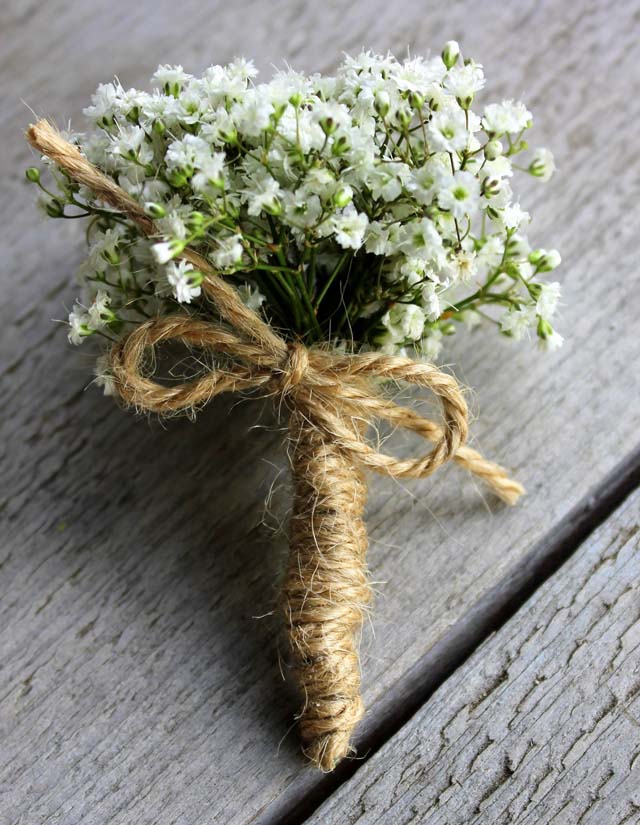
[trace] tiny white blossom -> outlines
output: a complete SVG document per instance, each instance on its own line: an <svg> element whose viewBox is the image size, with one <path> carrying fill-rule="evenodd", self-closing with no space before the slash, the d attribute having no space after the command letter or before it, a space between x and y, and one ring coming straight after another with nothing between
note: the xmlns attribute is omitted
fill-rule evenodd
<svg viewBox="0 0 640 825"><path fill-rule="evenodd" d="M151 250L155 261L159 264L165 264L182 251L183 246L174 240L172 241L165 241L153 244Z"/></svg>
<svg viewBox="0 0 640 825"><path fill-rule="evenodd" d="M111 298L106 291L99 289L96 294L93 301L88 309L89 324L92 329L99 330L103 328L109 320L113 319L113 313L110 308Z"/></svg>
<svg viewBox="0 0 640 825"><path fill-rule="evenodd" d="M526 306L519 309L512 309L502 315L500 322L501 330L506 333L510 334L514 339L519 340L535 325L536 317L535 306Z"/></svg>
<svg viewBox="0 0 640 825"><path fill-rule="evenodd" d="M176 262L172 261L167 265L166 273L168 281L172 288L175 297L179 303L189 303L201 294L201 287L202 277L200 273L196 272L191 264L184 260Z"/></svg>
<svg viewBox="0 0 640 825"><path fill-rule="evenodd" d="M461 219L471 214L477 209L480 192L480 186L476 177L467 171L458 171L442 181L441 188L438 193L438 203L441 208L449 211L454 218Z"/></svg>
<svg viewBox="0 0 640 825"><path fill-rule="evenodd" d="M471 61L467 63L462 63L459 62L450 69L445 79L444 84L445 88L450 92L459 100L469 105L475 93L484 88L485 80L482 65Z"/></svg>
<svg viewBox="0 0 640 825"><path fill-rule="evenodd" d="M415 304L402 304L398 303L385 313L381 322L386 331L385 340L395 343L400 343L407 340L416 341L422 337L425 321L425 314L422 308Z"/></svg>
<svg viewBox="0 0 640 825"><path fill-rule="evenodd" d="M366 214L360 213L350 204L340 213L333 216L331 222L336 240L340 246L344 248L359 249L363 243L368 224L368 218Z"/></svg>
<svg viewBox="0 0 640 825"><path fill-rule="evenodd" d="M68 338L69 342L75 345L79 345L83 342L84 338L90 336L93 332L90 325L91 320L85 309L77 303L74 308L69 314L68 319L69 327Z"/></svg>
<svg viewBox="0 0 640 825"><path fill-rule="evenodd" d="M432 150L446 152L458 152L466 148L469 136L466 126L464 114L460 109L450 109L440 112L436 112L431 119L427 128L427 139Z"/></svg>
<svg viewBox="0 0 640 825"><path fill-rule="evenodd" d="M501 135L507 133L517 133L526 128L531 121L532 115L521 102L515 102L512 100L505 100L498 104L490 104L485 107L482 123L486 131L497 135Z"/></svg>
<svg viewBox="0 0 640 825"><path fill-rule="evenodd" d="M549 180L556 168L553 155L551 151L545 148L540 148L536 150L528 168L529 172L534 176L545 182Z"/></svg>
<svg viewBox="0 0 640 825"><path fill-rule="evenodd" d="M223 239L217 239L218 248L212 254L212 258L215 265L222 270L226 270L233 266L241 261L243 253L242 236L236 234Z"/></svg>
<svg viewBox="0 0 640 825"><path fill-rule="evenodd" d="M556 351L563 345L564 339L557 331L553 330L550 333L538 339L538 343L540 348L546 351Z"/></svg>
<svg viewBox="0 0 640 825"><path fill-rule="evenodd" d="M238 292L244 304L257 313L266 300L265 295L257 288L247 283L238 286Z"/></svg>
<svg viewBox="0 0 640 825"><path fill-rule="evenodd" d="M539 294L536 304L536 311L538 315L546 321L550 321L554 315L557 307L561 292L561 285L557 282L552 282L548 283L543 283L539 285Z"/></svg>

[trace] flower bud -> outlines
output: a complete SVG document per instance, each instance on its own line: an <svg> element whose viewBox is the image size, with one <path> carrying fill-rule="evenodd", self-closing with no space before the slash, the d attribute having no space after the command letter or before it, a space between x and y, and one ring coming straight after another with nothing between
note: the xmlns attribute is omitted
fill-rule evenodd
<svg viewBox="0 0 640 825"><path fill-rule="evenodd" d="M555 169L554 159L552 153L546 149L538 149L535 153L529 165L528 170L531 175L545 181L549 180Z"/></svg>
<svg viewBox="0 0 640 825"><path fill-rule="evenodd" d="M53 198L45 202L45 209L48 216L54 218L59 218L64 216L64 206L62 202L55 198Z"/></svg>
<svg viewBox="0 0 640 825"><path fill-rule="evenodd" d="M289 98L289 103L297 109L302 103L304 98L300 91L295 91Z"/></svg>
<svg viewBox="0 0 640 825"><path fill-rule="evenodd" d="M502 185L501 179L497 177L488 176L482 181L481 194L487 198L493 197L499 193Z"/></svg>
<svg viewBox="0 0 640 825"><path fill-rule="evenodd" d="M384 119L390 111L390 95L385 91L378 91L375 96L375 100L374 107L379 116Z"/></svg>
<svg viewBox="0 0 640 825"><path fill-rule="evenodd" d="M333 143L331 148L333 156L339 156L343 154L351 147L346 136L341 134Z"/></svg>
<svg viewBox="0 0 640 825"><path fill-rule="evenodd" d="M26 179L30 182L34 183L38 183L40 180L40 170L35 167L29 167L25 172Z"/></svg>
<svg viewBox="0 0 640 825"><path fill-rule="evenodd" d="M348 205L351 201L353 197L353 192L350 186L346 185L340 187L335 193L333 197L333 202L338 208L342 208Z"/></svg>
<svg viewBox="0 0 640 825"><path fill-rule="evenodd" d="M561 262L561 257L558 251L554 249L550 250L540 248L532 251L528 257L529 262L534 265L539 272L546 272L551 271L559 266Z"/></svg>
<svg viewBox="0 0 640 825"><path fill-rule="evenodd" d="M421 110L424 105L425 100L424 96L414 91L411 91L408 98L409 103L413 109L417 110Z"/></svg>
<svg viewBox="0 0 640 825"><path fill-rule="evenodd" d="M495 138L487 143L484 147L484 155L486 159L490 161L494 160L502 155L503 151L503 147L500 141Z"/></svg>
<svg viewBox="0 0 640 825"><path fill-rule="evenodd" d="M397 114L397 118L402 128L407 128L410 124L412 120L413 116L412 112L407 108L403 106L398 110Z"/></svg>
<svg viewBox="0 0 640 825"><path fill-rule="evenodd" d="M195 231L199 230L202 226L205 220L204 214L198 211L192 211L189 215L186 221L186 225L191 231Z"/></svg>
<svg viewBox="0 0 640 825"><path fill-rule="evenodd" d="M146 202L145 205L145 213L150 217L154 219L160 219L166 217L166 209L161 204L153 202Z"/></svg>
<svg viewBox="0 0 640 825"><path fill-rule="evenodd" d="M456 63L460 55L460 50L458 42L454 40L449 40L444 47L441 56L444 63L447 69L451 69Z"/></svg>
<svg viewBox="0 0 640 825"><path fill-rule="evenodd" d="M166 128L164 124L161 120L156 120L153 125L153 131L160 136L164 134Z"/></svg>

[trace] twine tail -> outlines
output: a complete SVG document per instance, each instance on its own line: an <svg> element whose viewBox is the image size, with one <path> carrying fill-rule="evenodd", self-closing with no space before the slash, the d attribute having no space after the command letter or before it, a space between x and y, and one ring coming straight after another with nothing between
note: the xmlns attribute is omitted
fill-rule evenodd
<svg viewBox="0 0 640 825"><path fill-rule="evenodd" d="M327 440L300 412L294 411L290 420L294 498L290 529L290 551L282 598L297 682L305 701L298 718L304 753L322 771L330 771L353 750L350 743L353 730L363 714L360 686L359 640L365 608L371 597L365 563L368 541L363 515L366 498L366 485L362 470L355 467L335 442Z"/></svg>

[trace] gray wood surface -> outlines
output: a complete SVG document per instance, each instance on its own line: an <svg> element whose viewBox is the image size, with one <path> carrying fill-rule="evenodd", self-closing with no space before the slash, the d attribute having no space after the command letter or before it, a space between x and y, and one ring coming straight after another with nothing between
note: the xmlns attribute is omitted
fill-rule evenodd
<svg viewBox="0 0 640 825"><path fill-rule="evenodd" d="M636 492L522 608L505 626L476 651L407 724L316 812L309 822L369 825L376 823L447 825L540 825L597 825L640 822L640 493Z"/></svg>
<svg viewBox="0 0 640 825"><path fill-rule="evenodd" d="M0 10L2 98L2 321L0 325L3 535L0 553L0 809L8 823L275 823L324 781L301 761L290 722L295 703L279 673L273 607L285 539L261 525L265 498L275 483L274 521L286 515L286 463L270 413L256 404L222 400L196 422L137 422L88 389L86 355L70 351L56 323L75 296L71 275L83 253L80 227L38 220L22 178L30 156L19 135L31 117L21 98L39 113L75 121L97 83L117 73L125 85L142 85L159 62L180 62L193 71L243 52L264 69L285 59L304 69L329 70L342 51L367 46L424 52L455 36L487 68L487 99L522 95L536 116L536 138L553 147L561 173L546 187L531 186L526 203L536 217L532 238L563 251L565 349L552 357L498 339L491 329L457 341L447 357L459 376L475 389L475 445L512 468L530 493L514 511L483 501L472 482L454 468L406 487L373 479L368 515L372 541L370 565L378 596L362 652L367 713L361 735L370 737L446 656L454 640L474 632L479 610L507 597L513 581L554 547L567 525L637 447L639 383L637 231L632 211L639 194L635 141L640 105L634 78L638 59L635 2L454 3L430 8L416 0L336 2L323 5L280 0L270 3L145 2L134 5L97 0L32 4L12 0Z"/></svg>

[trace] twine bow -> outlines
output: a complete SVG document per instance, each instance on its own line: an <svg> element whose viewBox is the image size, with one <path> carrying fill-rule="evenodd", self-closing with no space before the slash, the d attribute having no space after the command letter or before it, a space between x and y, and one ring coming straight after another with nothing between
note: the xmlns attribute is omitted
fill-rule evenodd
<svg viewBox="0 0 640 825"><path fill-rule="evenodd" d="M220 323L182 315L152 319L138 326L114 345L108 358L117 390L124 402L139 409L165 414L198 408L222 392L262 390L281 399L289 409L294 487L290 561L285 577L283 603L298 681L305 699L299 718L305 752L324 770L330 770L349 752L352 730L362 715L357 639L364 609L370 597L364 558L368 541L362 515L366 494L365 468L396 478L424 477L451 459L485 481L502 500L513 505L524 490L502 468L465 444L468 432L468 409L458 382L435 366L404 357L365 352L346 355L288 342L243 303L235 289L216 274L207 260L188 247L180 254L204 275L203 290L220 317ZM146 236L159 234L141 206L105 175L94 167L45 120L30 127L26 138L36 148L109 205L135 223ZM160 383L149 375L150 356L159 344L174 340L215 354L215 366L204 374L170 387ZM377 450L366 438L367 428L378 420L415 432L434 446L421 457L401 459ZM379 385L388 381L412 384L434 393L442 408L442 425L383 395Z"/></svg>

